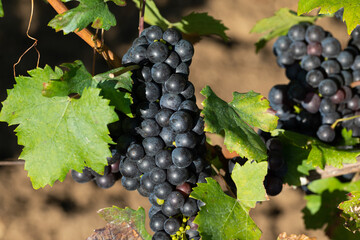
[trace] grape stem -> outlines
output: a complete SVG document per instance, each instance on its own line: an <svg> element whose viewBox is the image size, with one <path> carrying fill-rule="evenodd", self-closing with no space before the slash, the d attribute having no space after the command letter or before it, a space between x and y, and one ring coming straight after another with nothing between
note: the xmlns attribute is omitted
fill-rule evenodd
<svg viewBox="0 0 360 240"><path fill-rule="evenodd" d="M360 115L357 115L353 116L345 118L340 118L335 121L331 126L332 129L335 129L336 125L340 122L341 122L354 119L360 117Z"/></svg>
<svg viewBox="0 0 360 240"><path fill-rule="evenodd" d="M96 38L94 34L93 34L86 28L85 28L80 31L75 31L75 33L100 54L101 54L104 59L114 68L120 67L121 65L121 59L105 45L103 44L101 40ZM58 14L64 13L64 12L68 11L68 8L60 1L62 0L47 0L50 4Z"/></svg>
<svg viewBox="0 0 360 240"><path fill-rule="evenodd" d="M139 37L140 35L144 29L144 19L146 4L146 0L141 0L140 3L140 9L139 24L138 31L139 29Z"/></svg>

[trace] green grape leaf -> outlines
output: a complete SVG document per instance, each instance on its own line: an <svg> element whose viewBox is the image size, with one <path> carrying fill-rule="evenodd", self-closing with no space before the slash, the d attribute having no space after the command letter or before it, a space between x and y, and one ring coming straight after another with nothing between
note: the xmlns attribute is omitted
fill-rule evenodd
<svg viewBox="0 0 360 240"><path fill-rule="evenodd" d="M307 17L301 16L297 16L296 12L294 12L289 9L285 8L281 8L276 12L274 16L267 18L265 18L257 22L255 26L251 29L250 33L255 33L266 34L258 40L255 44L256 48L256 52L262 49L266 44L270 40L279 36L286 35L289 29L294 25L298 24L302 22L307 22L314 23L318 17L314 17L308 16Z"/></svg>
<svg viewBox="0 0 360 240"><path fill-rule="evenodd" d="M145 226L145 210L141 207L137 209L139 210L134 210L126 207L125 209L120 208L115 206L107 208L99 209L98 213L105 221L111 224L118 225L118 226L124 224L124 223L131 229L133 233L132 234L136 233L140 235L141 239L147 240L151 240L151 235L146 231Z"/></svg>
<svg viewBox="0 0 360 240"><path fill-rule="evenodd" d="M0 0L0 17L3 17L4 16L4 12L2 4L2 0Z"/></svg>
<svg viewBox="0 0 360 240"><path fill-rule="evenodd" d="M236 163L232 172L231 176L233 180L236 185L237 191L237 198L245 208L255 208L256 203L259 201L266 201L266 192L263 183L265 176L267 173L267 169L268 165L267 162L259 162L261 163L247 161L242 167L240 164Z"/></svg>
<svg viewBox="0 0 360 240"><path fill-rule="evenodd" d="M183 17L179 22L172 23L170 22L162 16L154 1L146 1L145 15L144 18L145 22L151 25L157 25L163 29L172 28L172 27L176 28L183 33L187 35L191 36L192 39L197 39L201 37L201 36L214 35L220 36L224 41L228 41L229 39L225 32L228 29L221 21L214 18L206 13L192 13L188 15ZM140 8L140 0L133 0L137 7Z"/></svg>
<svg viewBox="0 0 360 240"><path fill-rule="evenodd" d="M333 14L339 10L340 8L344 8L343 17L343 21L346 22L348 34L350 34L355 27L359 24L360 20L360 6L357 1L347 0L338 1L334 0L299 0L298 5L298 15L310 12L314 9L321 8L318 14Z"/></svg>
<svg viewBox="0 0 360 240"><path fill-rule="evenodd" d="M314 193L305 197L307 204L303 211L305 224L307 229L314 229L325 228L325 232L330 239L337 240L347 239L351 240L360 239L360 234L358 233L354 234L343 227L345 220L339 216L341 212L337 207L339 203L346 200L346 195L348 192L358 190L360 186L360 181L344 183L335 178L329 178L325 179L322 179L311 182L308 186L309 190Z"/></svg>
<svg viewBox="0 0 360 240"><path fill-rule="evenodd" d="M228 41L229 39L225 32L228 29L221 21L214 18L206 13L193 13L183 17L180 21L172 24L172 26L184 33L193 36L197 36L216 35L221 37L224 41Z"/></svg>
<svg viewBox="0 0 360 240"><path fill-rule="evenodd" d="M360 138L356 137L352 137L352 132L354 132L350 129L348 130L345 128L344 127L341 131L342 139L343 141L341 143L342 146L352 146L360 143Z"/></svg>
<svg viewBox="0 0 360 240"><path fill-rule="evenodd" d="M105 0L105 2L111 1L115 3L116 5L121 6L126 6L126 0Z"/></svg>
<svg viewBox="0 0 360 240"><path fill-rule="evenodd" d="M121 88L129 92L133 91L132 90L132 86L133 82L131 77L132 75L132 71L137 69L140 67L136 65L132 65L134 66L122 67L116 68L104 73L99 74L93 77L94 80L101 83L101 82L108 81L113 81L117 82L115 88L117 89Z"/></svg>
<svg viewBox="0 0 360 240"><path fill-rule="evenodd" d="M39 68L29 71L30 77L21 76L16 78L16 84L13 89L8 91L8 97L2 104L2 109L0 113L0 121L5 121L12 125L19 125L16 129L19 144L25 146L19 158L25 159L25 167L35 190L48 184L52 185L57 180L63 181L70 168L81 172L85 165L90 167L97 172L102 173L107 162L105 158L111 156L108 144L113 143L109 135L107 124L117 121L118 118L113 108L109 106L109 101L99 96L100 89L94 88L85 88L79 99L66 96L57 96L50 98L42 95L43 85L47 83L52 79L60 79L63 75L62 70L58 68L52 69L48 65L43 69Z"/></svg>
<svg viewBox="0 0 360 240"><path fill-rule="evenodd" d="M65 35L71 32L79 31L87 27L92 22L92 28L109 30L111 27L116 25L116 21L115 17L109 10L107 5L104 0L78 0L80 5L63 13L57 15L50 21L48 25L53 28L57 31L63 31Z"/></svg>
<svg viewBox="0 0 360 240"><path fill-rule="evenodd" d="M212 133L216 133L220 134L225 133L224 143L230 152L235 151L242 157L245 157L251 160L261 161L267 158L266 148L264 143L259 136L243 119L243 113L241 112L242 100L234 104L234 99L232 103L227 103L218 97L216 95L208 85L201 92L206 98L202 104L203 108L202 112L205 120L205 131ZM254 108L253 111L255 112L259 111L262 112L263 108ZM244 101L244 103L247 107L248 102ZM249 118L245 115L245 119ZM252 103L256 105L256 102Z"/></svg>
<svg viewBox="0 0 360 240"><path fill-rule="evenodd" d="M360 231L360 191L353 191L348 194L349 199L340 203L338 207L339 209L343 211L341 215L345 219L345 223L344 226L350 231L354 233L357 231Z"/></svg>
<svg viewBox="0 0 360 240"><path fill-rule="evenodd" d="M253 240L260 239L261 235L261 232L249 215L248 204L243 205L242 202L227 195L223 192L219 184L213 178L206 178L207 183L198 183L198 186L194 188L190 196L205 203L196 217L194 221L198 226L198 230L203 240L213 240L242 239Z"/></svg>

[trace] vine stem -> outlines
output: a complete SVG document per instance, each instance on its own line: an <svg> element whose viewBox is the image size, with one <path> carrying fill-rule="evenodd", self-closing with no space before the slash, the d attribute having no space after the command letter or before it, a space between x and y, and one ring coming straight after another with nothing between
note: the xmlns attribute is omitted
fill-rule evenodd
<svg viewBox="0 0 360 240"><path fill-rule="evenodd" d="M0 166L11 166L20 165L24 165L25 161L20 159L16 159L8 158L10 159L1 160L0 162Z"/></svg>
<svg viewBox="0 0 360 240"><path fill-rule="evenodd" d="M121 66L121 59L105 45L103 44L101 40L96 38L94 34L93 34L86 28L85 28L80 31L75 31L75 35L76 34L81 38L89 45L97 51L113 68L116 68ZM64 13L64 12L68 11L68 8L59 0L48 0L49 3L58 14Z"/></svg>
<svg viewBox="0 0 360 240"><path fill-rule="evenodd" d="M341 122L354 119L360 117L360 115L354 115L356 116L352 116L350 117L337 119L331 126L332 129L334 129L339 122Z"/></svg>
<svg viewBox="0 0 360 240"><path fill-rule="evenodd" d="M140 9L139 24L139 28L138 26L139 32L139 37L140 35L144 29L144 20L145 10L146 4L146 0L141 0L140 3Z"/></svg>

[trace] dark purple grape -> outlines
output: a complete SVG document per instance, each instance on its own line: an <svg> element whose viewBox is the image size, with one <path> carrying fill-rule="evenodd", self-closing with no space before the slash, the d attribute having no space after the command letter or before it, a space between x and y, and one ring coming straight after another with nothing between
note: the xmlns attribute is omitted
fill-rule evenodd
<svg viewBox="0 0 360 240"><path fill-rule="evenodd" d="M305 38L308 43L317 42L321 42L325 37L325 32L322 27L321 27L317 25L311 25L306 29Z"/></svg>
<svg viewBox="0 0 360 240"><path fill-rule="evenodd" d="M122 186L127 190L132 191L136 190L140 185L140 181L139 178L129 178L122 176L121 181Z"/></svg>
<svg viewBox="0 0 360 240"><path fill-rule="evenodd" d="M137 38L133 41L132 46L132 47L141 46L147 46L148 44L148 42L145 36L141 36Z"/></svg>
<svg viewBox="0 0 360 240"><path fill-rule="evenodd" d="M347 108L352 110L355 111L359 109L360 103L360 97L359 99L358 95L355 95L354 97L347 102Z"/></svg>
<svg viewBox="0 0 360 240"><path fill-rule="evenodd" d="M192 132L185 132L187 133L177 134L175 138L176 147L194 148L195 147L197 142L196 135Z"/></svg>
<svg viewBox="0 0 360 240"><path fill-rule="evenodd" d="M185 168L189 166L192 162L192 154L190 150L186 148L180 147L176 147L172 152L172 161L174 164L175 165L180 168Z"/></svg>
<svg viewBox="0 0 360 240"><path fill-rule="evenodd" d="M306 38L305 37L306 30L304 26L300 24L298 24L291 27L288 32L288 37L293 41L302 41Z"/></svg>
<svg viewBox="0 0 360 240"><path fill-rule="evenodd" d="M325 79L321 81L319 85L319 92L322 96L329 97L330 97L335 94L338 89L338 87L336 83L333 79Z"/></svg>
<svg viewBox="0 0 360 240"><path fill-rule="evenodd" d="M176 190L180 192L185 198L189 196L191 194L192 190L192 188L189 183L186 182L180 185L176 186Z"/></svg>
<svg viewBox="0 0 360 240"><path fill-rule="evenodd" d="M330 60L323 61L321 64L321 66L329 76L331 74L336 74L341 72L341 67L337 61L335 60L330 59Z"/></svg>
<svg viewBox="0 0 360 240"><path fill-rule="evenodd" d="M322 141L327 142L332 142L335 138L335 132L331 127L330 125L321 125L316 133L318 138Z"/></svg>
<svg viewBox="0 0 360 240"><path fill-rule="evenodd" d="M174 132L179 133L183 133L192 129L193 127L193 120L190 114L184 111L176 111L170 118L170 126L173 130Z"/></svg>
<svg viewBox="0 0 360 240"><path fill-rule="evenodd" d="M142 174L139 170L135 161L132 161L128 159L126 159L120 163L119 168L120 171L123 176L130 178L134 178L138 177Z"/></svg>
<svg viewBox="0 0 360 240"><path fill-rule="evenodd" d="M158 231L153 235L152 240L171 240L171 237L164 231Z"/></svg>
<svg viewBox="0 0 360 240"><path fill-rule="evenodd" d="M290 37L285 36L281 36L275 41L274 46L277 55L278 55L282 54L280 53L286 51L289 49L290 45L293 42L288 38Z"/></svg>
<svg viewBox="0 0 360 240"><path fill-rule="evenodd" d="M122 65L126 65L124 66L131 64L132 62L130 56L130 52L129 54L130 48L129 51L124 54L122 58Z"/></svg>
<svg viewBox="0 0 360 240"><path fill-rule="evenodd" d="M360 28L358 25L351 33L351 38L356 39L360 38Z"/></svg>
<svg viewBox="0 0 360 240"><path fill-rule="evenodd" d="M192 83L188 81L187 82L185 88L180 94L186 99L189 99L193 97L195 92L195 89Z"/></svg>
<svg viewBox="0 0 360 240"><path fill-rule="evenodd" d="M352 65L354 61L354 58L352 53L348 51L344 50L345 51L340 52L338 56L337 55L337 60L341 65L342 69L349 69Z"/></svg>
<svg viewBox="0 0 360 240"><path fill-rule="evenodd" d="M163 169L167 169L171 167L172 165L172 163L171 150L161 150L156 154L155 158L155 162L157 166Z"/></svg>
<svg viewBox="0 0 360 240"><path fill-rule="evenodd" d="M290 84L288 86L288 93L287 91L288 98L297 101L303 101L306 96L306 90L300 83L296 82L290 82Z"/></svg>
<svg viewBox="0 0 360 240"><path fill-rule="evenodd" d="M149 60L153 63L159 63L163 62L167 59L169 52L168 47L163 43L159 41L158 41L150 44L147 49L146 55Z"/></svg>
<svg viewBox="0 0 360 240"><path fill-rule="evenodd" d="M323 74L320 70L314 69L313 69L309 71L306 76L306 82L311 86L314 88L317 88L320 82L324 79L324 75Z"/></svg>
<svg viewBox="0 0 360 240"><path fill-rule="evenodd" d="M194 128L193 127L192 131L199 135L202 135L204 132L204 119L202 117L198 117L198 119L196 121Z"/></svg>
<svg viewBox="0 0 360 240"><path fill-rule="evenodd" d="M182 92L185 88L187 81L181 74L175 74L172 74L166 81L164 85L167 92L174 94L178 94Z"/></svg>
<svg viewBox="0 0 360 240"><path fill-rule="evenodd" d="M181 184L185 182L189 175L188 170L185 168L180 168L174 165L173 165L169 167L167 171L167 179L171 184L176 186Z"/></svg>
<svg viewBox="0 0 360 240"><path fill-rule="evenodd" d="M152 192L155 186L155 183L153 183L150 177L150 173L148 172L149 173L145 173L141 176L140 181L140 187L141 187L150 193Z"/></svg>
<svg viewBox="0 0 360 240"><path fill-rule="evenodd" d="M294 59L299 60L301 60L307 53L307 47L305 43L301 41L295 41L291 43L290 47L290 51L292 51Z"/></svg>
<svg viewBox="0 0 360 240"><path fill-rule="evenodd" d="M176 73L185 75L189 75L189 68L188 64L187 64L183 62L182 62L176 67L175 72Z"/></svg>
<svg viewBox="0 0 360 240"><path fill-rule="evenodd" d="M155 25L148 27L146 32L145 35L149 43L152 43L153 41L162 39L163 33L161 28Z"/></svg>
<svg viewBox="0 0 360 240"><path fill-rule="evenodd" d="M115 184L116 180L114 174L110 173L109 174L101 176L97 176L95 179L96 184L101 188L106 189L111 187Z"/></svg>
<svg viewBox="0 0 360 240"><path fill-rule="evenodd" d="M160 104L161 108L166 108L170 109L174 111L176 111L180 105L182 101L181 96L177 94L167 93L160 98Z"/></svg>
<svg viewBox="0 0 360 240"><path fill-rule="evenodd" d="M165 202L162 206L162 213L167 216L170 217L174 216L180 213L180 209L179 208L175 208L172 206L166 201Z"/></svg>
<svg viewBox="0 0 360 240"><path fill-rule="evenodd" d="M89 168L85 168L81 171L83 172L78 172L74 170L71 170L71 175L74 180L75 181L79 183L85 183L90 181L93 180L94 177L88 169Z"/></svg>
<svg viewBox="0 0 360 240"><path fill-rule="evenodd" d="M315 113L318 112L320 105L321 100L317 93L312 92L308 92L310 93L307 93L305 98L301 103L302 107L306 110L311 113Z"/></svg>
<svg viewBox="0 0 360 240"><path fill-rule="evenodd" d="M151 72L151 68L148 66L143 66L141 70L141 76L146 82L150 82L152 79Z"/></svg>
<svg viewBox="0 0 360 240"><path fill-rule="evenodd" d="M341 72L341 76L343 77L344 81L344 85L348 85L347 86L351 84L353 82L353 78L351 72L349 71L344 70L342 71Z"/></svg>
<svg viewBox="0 0 360 240"><path fill-rule="evenodd" d="M173 144L175 140L176 134L172 129L171 127L163 127L159 135L164 142L166 146L170 147L174 145Z"/></svg>
<svg viewBox="0 0 360 240"><path fill-rule="evenodd" d="M193 55L194 55L194 50L193 46L189 41L182 39L175 44L175 45L174 49L180 57L183 62L185 62L191 60Z"/></svg>
<svg viewBox="0 0 360 240"><path fill-rule="evenodd" d="M121 154L125 154L127 151L127 150L131 143L135 143L136 141L136 140L133 136L129 135L121 135L117 140L116 150Z"/></svg>
<svg viewBox="0 0 360 240"><path fill-rule="evenodd" d="M278 105L287 102L287 90L288 86L284 84L279 84L272 87L268 95L269 100L272 105Z"/></svg>
<svg viewBox="0 0 360 240"><path fill-rule="evenodd" d="M160 150L164 148L165 145L163 141L160 137L148 137L143 139L142 144L144 148L146 155L151 156L155 156Z"/></svg>
<svg viewBox="0 0 360 240"><path fill-rule="evenodd" d="M181 225L180 219L179 221L177 218L169 218L165 221L164 225L164 229L167 234L172 235L176 234L176 233L179 229Z"/></svg>
<svg viewBox="0 0 360 240"><path fill-rule="evenodd" d="M360 70L360 57L358 54L355 58L353 63L351 67L352 70Z"/></svg>
<svg viewBox="0 0 360 240"><path fill-rule="evenodd" d="M137 89L136 90L136 95L142 100L146 100L150 102L154 102L158 100L160 98L161 94L161 89L156 83L152 82L146 82L144 83L139 85Z"/></svg>
<svg viewBox="0 0 360 240"><path fill-rule="evenodd" d="M275 196L279 194L282 191L283 183L281 179L281 178L275 176L269 175L268 174L265 178L264 183L265 188L268 195L271 196Z"/></svg>
<svg viewBox="0 0 360 240"><path fill-rule="evenodd" d="M335 112L331 112L333 113L329 113L322 115L322 124L326 124L330 125L334 123L336 120L340 118L340 117L339 113Z"/></svg>
<svg viewBox="0 0 360 240"><path fill-rule="evenodd" d="M167 175L166 177L166 171L163 169L156 167L154 168L150 171L150 179L153 183L158 184L163 183L166 179Z"/></svg>
<svg viewBox="0 0 360 240"><path fill-rule="evenodd" d="M345 93L344 89L339 89L335 94L330 97L331 101L336 104L338 104L344 101L345 99Z"/></svg>
<svg viewBox="0 0 360 240"><path fill-rule="evenodd" d="M150 218L150 228L155 232L159 231L164 229L164 222L169 218L165 216L165 215L160 212L158 212Z"/></svg>
<svg viewBox="0 0 360 240"><path fill-rule="evenodd" d="M148 103L150 102L143 102L139 104L137 108L137 115L142 118L146 119L147 118L154 118L157 113L158 112L160 108L158 103L154 102Z"/></svg>
<svg viewBox="0 0 360 240"><path fill-rule="evenodd" d="M277 58L277 62L280 67L285 68L287 66L289 66L295 62L295 60L293 54L290 50L286 51L285 51L280 54L282 55L278 55Z"/></svg>
<svg viewBox="0 0 360 240"><path fill-rule="evenodd" d="M323 114L331 113L336 111L336 105L328 98L323 98L321 101L319 111Z"/></svg>
<svg viewBox="0 0 360 240"><path fill-rule="evenodd" d="M139 45L140 46L133 47L130 49L129 56L132 63L138 64L144 62L146 59L146 53L147 49L143 46Z"/></svg>
<svg viewBox="0 0 360 240"><path fill-rule="evenodd" d="M127 150L127 156L128 156L130 160L135 160L135 161L139 160L144 157L145 154L144 151L143 147L139 144L135 143L131 143Z"/></svg>
<svg viewBox="0 0 360 240"><path fill-rule="evenodd" d="M199 111L199 109L196 104L195 101L190 100L186 100L184 101L180 104L179 109L180 110L188 111L189 113L193 113L197 115L197 114Z"/></svg>
<svg viewBox="0 0 360 240"><path fill-rule="evenodd" d="M137 189L138 193L142 196L144 197L148 197L150 196L150 192L143 187L145 186L140 185Z"/></svg>
<svg viewBox="0 0 360 240"><path fill-rule="evenodd" d="M151 157L146 155L147 156L143 156L145 157L137 161L137 166L139 170L143 173L149 172L155 167L156 167L155 161L154 157Z"/></svg>
<svg viewBox="0 0 360 240"><path fill-rule="evenodd" d="M158 124L162 127L166 127L169 126L169 121L171 116L174 112L173 110L166 108L164 108L160 110L159 111L155 116L155 119Z"/></svg>
<svg viewBox="0 0 360 240"><path fill-rule="evenodd" d="M338 54L339 54L341 50L341 46L339 41L336 39L332 37L327 37L321 41L322 49L322 56L329 58L336 58Z"/></svg>
<svg viewBox="0 0 360 240"><path fill-rule="evenodd" d="M157 184L154 189L154 191L153 191L157 198L164 200L166 199L173 190L173 188L171 184L167 182L162 182L164 183Z"/></svg>
<svg viewBox="0 0 360 240"><path fill-rule="evenodd" d="M154 119L148 118L150 119L145 119L141 122L141 126L140 128L136 128L137 133L139 134L144 138L149 137L153 137L158 136L161 130L160 126L157 123Z"/></svg>
<svg viewBox="0 0 360 240"><path fill-rule="evenodd" d="M177 67L180 63L181 62L180 58L176 52L172 51L171 51L168 57L164 62L170 66L170 67L174 69L177 68Z"/></svg>
<svg viewBox="0 0 360 240"><path fill-rule="evenodd" d="M154 81L158 83L163 83L171 76L172 72L170 66L165 63L155 63L151 69L151 76Z"/></svg>
<svg viewBox="0 0 360 240"><path fill-rule="evenodd" d="M322 47L320 43L318 42L312 42L307 45L307 53L308 55L312 55L320 57L322 53Z"/></svg>
<svg viewBox="0 0 360 240"><path fill-rule="evenodd" d="M178 30L177 30L173 28L171 28L167 29L163 34L163 36L162 38L167 42L172 45L175 45L182 37Z"/></svg>
<svg viewBox="0 0 360 240"><path fill-rule="evenodd" d="M174 191L170 193L165 201L168 204L174 208L177 209L181 208L184 204L185 203L185 199L183 195L178 191Z"/></svg>
<svg viewBox="0 0 360 240"><path fill-rule="evenodd" d="M312 55L308 55L304 57L301 62L301 66L304 70L309 71L313 69L315 69L321 66L321 61L319 57Z"/></svg>
<svg viewBox="0 0 360 240"><path fill-rule="evenodd" d="M189 217L195 216L199 210L197 205L197 201L196 200L192 198L187 198L183 206L180 209L181 212L184 216Z"/></svg>

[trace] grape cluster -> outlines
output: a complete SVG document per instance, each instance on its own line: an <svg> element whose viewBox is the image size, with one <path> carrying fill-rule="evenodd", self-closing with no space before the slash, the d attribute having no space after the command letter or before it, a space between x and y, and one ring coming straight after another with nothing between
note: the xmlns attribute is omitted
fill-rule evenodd
<svg viewBox="0 0 360 240"><path fill-rule="evenodd" d="M356 28L352 33L352 37L346 48L342 50L339 41L319 26L304 23L292 26L286 36L279 37L274 44L273 51L277 58L278 65L285 68L286 76L291 81L287 84L274 85L270 91L268 97L272 108L276 111L279 118L279 128L295 131L315 137L326 143L335 144L339 139L339 132L343 127L352 131L353 137L360 136L360 118L351 119L341 122L341 127L333 129L331 125L339 118L348 118L360 114L359 88L352 87L352 83L360 81L360 27Z"/></svg>

